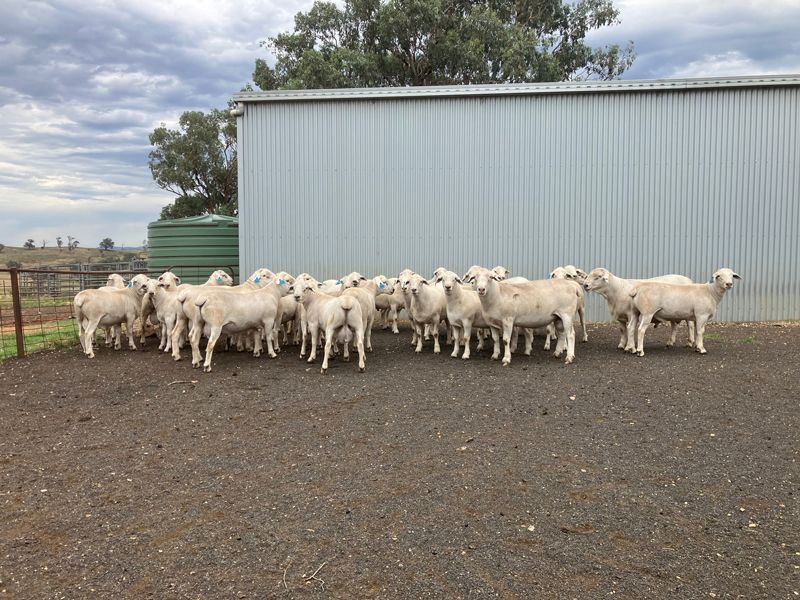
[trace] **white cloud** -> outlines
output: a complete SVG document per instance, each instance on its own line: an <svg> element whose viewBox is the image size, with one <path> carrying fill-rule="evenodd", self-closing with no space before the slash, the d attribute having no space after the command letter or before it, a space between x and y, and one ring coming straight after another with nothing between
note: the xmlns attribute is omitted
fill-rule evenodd
<svg viewBox="0 0 800 600"><path fill-rule="evenodd" d="M147 166L150 132L162 123L174 128L182 111L224 107L228 98L250 79L256 58L264 55L258 41L289 27L294 13L310 8L311 0L270 1L240 0L140 0L134 3L121 0L41 0L19 3L0 23L0 212L0 242L19 245L27 236L53 238L57 235L77 235L89 241L111 235L116 241L122 234L137 244L146 234L146 225L175 197L155 186Z"/></svg>
<svg viewBox="0 0 800 600"><path fill-rule="evenodd" d="M628 79L646 79L680 77L728 76L750 74L800 72L800 40L795 32L795 25L800 22L800 3L795 0L727 0L723 2L698 2L694 0L616 0L615 4L620 11L621 25L602 29L589 35L590 43L601 45L634 41L637 55L634 65L624 76Z"/></svg>

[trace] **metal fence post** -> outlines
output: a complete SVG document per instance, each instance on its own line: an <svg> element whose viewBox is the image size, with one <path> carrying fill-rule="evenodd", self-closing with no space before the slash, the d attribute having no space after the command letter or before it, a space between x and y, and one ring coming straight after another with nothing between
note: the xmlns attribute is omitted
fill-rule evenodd
<svg viewBox="0 0 800 600"><path fill-rule="evenodd" d="M16 336L17 356L21 358L25 357L25 350L23 329L21 303L18 274L18 269L11 267L10 274L15 331Z"/></svg>

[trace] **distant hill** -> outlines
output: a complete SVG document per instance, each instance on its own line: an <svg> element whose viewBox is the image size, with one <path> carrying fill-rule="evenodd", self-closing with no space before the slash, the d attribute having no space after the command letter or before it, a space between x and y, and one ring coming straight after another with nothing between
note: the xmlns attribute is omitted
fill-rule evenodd
<svg viewBox="0 0 800 600"><path fill-rule="evenodd" d="M146 251L133 249L102 251L96 248L77 248L70 252L64 248L60 250L56 247L37 248L30 250L20 247L14 247L6 246L0 253L0 268L5 268L8 262L12 260L17 261L25 267L32 268L43 266L51 266L80 263L124 262L136 257L147 257Z"/></svg>

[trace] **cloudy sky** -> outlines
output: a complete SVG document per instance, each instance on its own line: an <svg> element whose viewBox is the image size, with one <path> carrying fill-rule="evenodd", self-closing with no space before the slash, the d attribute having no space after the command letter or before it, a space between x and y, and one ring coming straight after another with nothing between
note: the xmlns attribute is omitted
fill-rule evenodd
<svg viewBox="0 0 800 600"><path fill-rule="evenodd" d="M154 185L147 166L148 134L162 122L173 125L184 110L224 107L227 99L250 79L256 57L267 57L258 41L290 27L295 13L312 5L309 0L213 0L76 0L25 0L4 13L0 31L0 243L19 246L29 237L54 243L56 235L77 237L83 246L94 246L107 235L120 244L139 245L146 236L146 226L173 197ZM638 57L625 79L718 76L775 73L800 73L800 0L714 0L617 0L623 24L591 35L593 44L635 41Z"/></svg>

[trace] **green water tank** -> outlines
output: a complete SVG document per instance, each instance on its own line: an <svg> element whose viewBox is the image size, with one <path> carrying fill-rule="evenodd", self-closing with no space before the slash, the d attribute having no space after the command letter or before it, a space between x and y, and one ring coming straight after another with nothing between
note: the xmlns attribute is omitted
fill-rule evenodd
<svg viewBox="0 0 800 600"><path fill-rule="evenodd" d="M162 272L170 269L180 277L183 283L199 284L205 282L212 271L222 268L234 277L235 283L239 281L239 263L238 218L218 215L205 215L201 216L151 222L148 226L148 248L149 260L148 269L152 272Z"/></svg>

